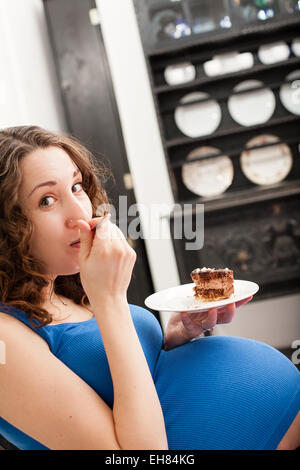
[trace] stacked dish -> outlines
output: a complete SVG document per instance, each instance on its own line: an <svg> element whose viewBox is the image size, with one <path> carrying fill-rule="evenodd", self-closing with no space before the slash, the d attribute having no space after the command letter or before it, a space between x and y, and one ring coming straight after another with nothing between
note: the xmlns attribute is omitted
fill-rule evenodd
<svg viewBox="0 0 300 470"><path fill-rule="evenodd" d="M187 188L192 192L200 196L207 197L212 197L222 194L232 184L234 172L231 160L228 156L219 156L217 157L207 158L203 160L199 160L192 163L184 164L182 168L182 179ZM203 146L194 150L187 156L187 160L193 160L198 158L221 154L220 150L216 148L207 146Z"/></svg>
<svg viewBox="0 0 300 470"><path fill-rule="evenodd" d="M167 84L172 86L186 83L194 80L196 76L196 70L192 63L188 62L183 62L183 63L167 66L164 72L164 76Z"/></svg>
<svg viewBox="0 0 300 470"><path fill-rule="evenodd" d="M280 99L284 107L291 113L296 115L300 115L300 70L295 70L286 76L286 81L290 81L292 83L287 83L282 85L279 92Z"/></svg>
<svg viewBox="0 0 300 470"><path fill-rule="evenodd" d="M280 139L275 135L263 135L257 136L248 141L245 148L259 147L264 146L264 147L251 150L247 150L243 152L240 158L240 162L241 168L246 177L252 182L258 185L267 185L279 183L287 177L292 167L293 159L291 151L288 145L280 143ZM278 143L278 145L267 145Z"/></svg>
<svg viewBox="0 0 300 470"><path fill-rule="evenodd" d="M254 63L254 59L252 54L247 52L243 53L235 52L229 52L231 53L222 54L214 56L211 60L208 61L203 64L203 69L207 76L212 77L225 74L232 73L247 69L253 67Z"/></svg>
<svg viewBox="0 0 300 470"><path fill-rule="evenodd" d="M255 184L262 186L276 184L282 181L287 177L291 170L293 165L293 157L290 147L284 143L280 143L280 139L276 135L263 134L255 137L249 140L246 145L247 150L242 153L240 157L240 163L241 169L248 180ZM231 160L228 156L220 155L221 151L214 147L202 146L189 153L187 157L187 161L198 160L191 163L187 163L182 166L182 179L184 184L190 191L199 196L206 197L214 197L222 194L230 187L233 181L234 173L234 168ZM219 155L214 158L213 155Z"/></svg>
<svg viewBox="0 0 300 470"><path fill-rule="evenodd" d="M258 49L258 58L263 64L268 65L287 60L289 58L290 52L288 45L284 41L279 41L274 43L263 45Z"/></svg>
<svg viewBox="0 0 300 470"><path fill-rule="evenodd" d="M250 90L253 89L265 86L263 82L256 80L246 80L234 87L233 91L236 93L244 91L245 92L230 96L228 103L228 109L231 116L237 123L243 126L251 126L261 124L267 122L272 116L276 107L276 100L274 94L270 88L264 88L254 91Z"/></svg>
<svg viewBox="0 0 300 470"><path fill-rule="evenodd" d="M292 41L291 46L291 48L293 52L296 57L300 57L300 38L296 38Z"/></svg>
<svg viewBox="0 0 300 470"><path fill-rule="evenodd" d="M209 98L211 97L207 93L199 92L193 92L186 95L180 100L180 104L175 110L175 114L174 116L176 124L182 133L189 137L198 137L211 134L219 127L222 117L221 109L217 101ZM204 100L202 103L198 101Z"/></svg>

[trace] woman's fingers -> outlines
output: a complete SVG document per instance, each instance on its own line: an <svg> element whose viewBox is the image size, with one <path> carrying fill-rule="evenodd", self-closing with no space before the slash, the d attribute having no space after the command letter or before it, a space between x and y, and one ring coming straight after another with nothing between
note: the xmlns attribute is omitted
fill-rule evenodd
<svg viewBox="0 0 300 470"><path fill-rule="evenodd" d="M233 303L226 305L223 310L223 308L218 310L218 323L220 324L225 323L229 323L232 321L236 311L236 304L234 303Z"/></svg>
<svg viewBox="0 0 300 470"><path fill-rule="evenodd" d="M217 323L217 308L213 308L208 311L195 313L181 312L181 319L185 329L185 336L190 339L194 338L204 332L205 330L214 328Z"/></svg>
<svg viewBox="0 0 300 470"><path fill-rule="evenodd" d="M251 296L247 298L240 301L236 302L236 306L238 309L238 307L251 301L253 297L254 296Z"/></svg>
<svg viewBox="0 0 300 470"><path fill-rule="evenodd" d="M206 330L207 329L212 329L216 326L218 318L218 313L217 308L213 308L208 311L208 313L207 318L202 321L201 325L202 329Z"/></svg>
<svg viewBox="0 0 300 470"><path fill-rule="evenodd" d="M96 226L100 224L105 220L108 218L110 218L110 214L107 214L105 218L103 217L105 216L96 217L92 219L88 222L90 226L91 230L92 230L97 227Z"/></svg>
<svg viewBox="0 0 300 470"><path fill-rule="evenodd" d="M230 323L233 319L237 308L242 305L247 303L252 300L253 296L247 298L242 300L235 303L231 303L223 307L218 308L212 308L206 311L188 313L190 312L181 312L181 319L186 331L189 338L193 338L201 333L207 329L213 329L217 324Z"/></svg>
<svg viewBox="0 0 300 470"><path fill-rule="evenodd" d="M199 320L198 316L187 312L181 312L181 318L184 329L182 333L184 337L190 340L201 334L204 331L201 327L201 320Z"/></svg>
<svg viewBox="0 0 300 470"><path fill-rule="evenodd" d="M89 233L91 229L89 223L82 219L80 219L77 221L77 225L80 230L84 232Z"/></svg>
<svg viewBox="0 0 300 470"><path fill-rule="evenodd" d="M251 296L247 298L242 300L235 303L232 303L218 309L218 323L229 323L232 321L236 311L236 308L240 307L240 306L245 304L252 300L253 296Z"/></svg>
<svg viewBox="0 0 300 470"><path fill-rule="evenodd" d="M190 333L196 329L194 328L198 328L199 326L195 321L195 317L191 316L193 315L185 311L183 312L181 312L181 319L184 326L187 332ZM190 335L189 336L190 338Z"/></svg>

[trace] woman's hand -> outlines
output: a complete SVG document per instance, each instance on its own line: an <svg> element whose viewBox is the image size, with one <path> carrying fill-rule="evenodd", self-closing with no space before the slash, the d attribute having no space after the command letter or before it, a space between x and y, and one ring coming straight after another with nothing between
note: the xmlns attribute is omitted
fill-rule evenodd
<svg viewBox="0 0 300 470"><path fill-rule="evenodd" d="M126 300L128 286L130 282L133 268L136 260L136 253L130 246L120 229L114 224L110 222L109 218L98 217L93 219L88 223L80 219L78 223L80 230L80 247L79 258L80 276L82 285L91 305L98 306L103 305L107 300L116 299Z"/></svg>
<svg viewBox="0 0 300 470"><path fill-rule="evenodd" d="M81 219L78 223L80 230L80 245L79 262L81 282L87 296L96 319L103 343L112 379L114 395L114 405L111 411L103 408L106 415L112 413L111 420L109 426L117 444L115 448L126 449L161 449L166 450L168 446L163 415L160 403L150 370L142 347L134 325L127 299L127 291L136 258L136 253L130 246L120 229L108 219L104 218L90 224ZM97 224L96 232L92 229Z"/></svg>
<svg viewBox="0 0 300 470"><path fill-rule="evenodd" d="M203 333L208 329L214 328L217 324L230 323L232 320L238 307L252 300L253 296L247 298L235 303L232 303L220 308L212 308L206 311L189 313L187 312L182 312L172 316L168 324L164 340L165 349L167 350L183 344L195 338Z"/></svg>

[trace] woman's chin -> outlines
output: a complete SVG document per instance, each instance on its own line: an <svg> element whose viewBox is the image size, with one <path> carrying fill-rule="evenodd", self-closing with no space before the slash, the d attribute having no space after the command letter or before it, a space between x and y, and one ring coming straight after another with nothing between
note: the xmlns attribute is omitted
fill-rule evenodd
<svg viewBox="0 0 300 470"><path fill-rule="evenodd" d="M72 267L69 268L71 269L67 269L59 270L59 272L58 276L67 276L74 275L80 272L80 269L78 263L76 266Z"/></svg>

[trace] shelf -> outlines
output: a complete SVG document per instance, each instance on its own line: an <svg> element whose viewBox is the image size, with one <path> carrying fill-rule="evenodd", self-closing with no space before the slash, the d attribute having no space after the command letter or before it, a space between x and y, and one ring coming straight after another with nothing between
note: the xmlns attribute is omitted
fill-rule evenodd
<svg viewBox="0 0 300 470"><path fill-rule="evenodd" d="M300 69L300 57L296 57L291 47L292 40L300 37L300 13L290 15L283 10L272 19L247 23L241 19L240 8L232 8L231 15L231 29L218 29L177 39L166 38L160 42L154 38L149 11L149 2L135 0L138 19L154 102L164 152L175 203L171 214L164 214L172 230L184 215L190 216L194 225L196 213L200 215L203 209L206 220L206 228L212 240L222 243L224 236L230 239L228 254L239 247L239 240L245 236L258 259L264 251L264 241L259 238L259 227L267 231L277 221L284 235L284 221L294 220L298 235L300 228L298 205L300 198L300 147L298 150L300 117L287 111L280 98L278 90L291 70ZM244 94L245 90L237 93L233 92L235 85L248 78L262 81L263 85L255 89L272 88L276 101L276 108L272 117L265 123L247 127L237 124L229 113L226 99L234 94ZM250 182L243 172L239 160L242 152L282 144L290 145L294 158L292 168L285 180L277 184L261 186ZM214 99L220 102L222 117L221 123L214 133L194 138L188 137L175 125L174 112L184 94L200 90L209 94L209 99L193 101L202 102ZM191 192L182 179L181 168L183 164L192 164L198 161L216 157L228 154L234 168L234 177L231 185L225 192L217 196L201 197ZM294 257L288 232L286 237L280 240L269 271L249 272L262 285L257 297L268 298L298 292L300 273L298 260ZM184 238L173 240L178 268L182 282L188 282L190 268L197 262L209 265L219 259L227 262L225 245L219 253L206 242L202 249L190 252L185 249ZM249 52L253 54L254 62L252 68L210 77L205 74L203 64L215 56L234 52ZM179 64L185 62L191 62L196 70L195 80L173 86L166 83L164 73L167 66ZM269 65L261 63L258 57L259 46L284 41L290 49L289 59ZM259 134L273 134L278 136L279 142L245 148L250 139ZM218 147L219 154L210 154L190 160L185 160L188 154L202 145ZM193 1L199 4L199 0L182 0L187 21L193 18L188 5ZM153 0L156 6L167 6L165 0ZM169 2L168 6L180 6L180 2L173 4ZM233 0L228 0L228 5L233 6ZM277 252L281 261L277 263Z"/></svg>
<svg viewBox="0 0 300 470"><path fill-rule="evenodd" d="M149 10L163 9L167 8L165 9L171 8L175 6L181 5L184 3L180 0L151 0L151 2L149 1L147 1Z"/></svg>
<svg viewBox="0 0 300 470"><path fill-rule="evenodd" d="M204 48L194 46L175 55L173 54L168 54L155 59L152 59L151 64L152 73L155 75L157 73L163 72L166 66L179 64L184 61L189 61L196 65L201 64L210 59L214 56L217 55L230 53L238 51L239 53L250 52L255 55L261 45L281 41L291 44L292 42L299 33L299 27L295 30L278 31L277 35L270 40L267 36L263 42L261 37L257 37L249 39L246 37L239 38L238 46L235 41L233 42L225 42L221 45L213 45L211 44L209 48L204 47Z"/></svg>
<svg viewBox="0 0 300 470"><path fill-rule="evenodd" d="M235 207L239 207L254 203L300 194L300 179L297 180L285 182L265 187L257 187L249 189L231 192L229 191L224 193L220 196L213 198L195 197L195 199L177 202L183 207L184 204L190 204L194 207L190 210L190 215L195 215L197 212L196 204L205 204L205 212L209 212ZM170 215L171 220L182 216L181 210L176 215L176 211ZM184 211L187 216L189 211Z"/></svg>
<svg viewBox="0 0 300 470"><path fill-rule="evenodd" d="M179 107L187 107L196 104L210 101L214 99L219 102L223 101L227 101L230 97L235 96L242 95L246 93L250 93L267 89L275 90L286 84L290 84L296 81L294 80L288 80L280 81L272 83L264 84L259 86L245 89L238 91L232 91L231 93L227 93L223 95L219 95L218 97L214 98L213 96L209 96L205 98L198 99L189 101L185 103L178 102L174 105L160 108L161 114L171 114Z"/></svg>
<svg viewBox="0 0 300 470"><path fill-rule="evenodd" d="M209 77L205 76L205 78L195 80L185 83L178 85L170 86L172 85L164 85L158 86L153 88L153 92L157 95L165 93L170 93L175 91L186 90L205 85L220 82L228 79L237 78L247 76L254 74L276 69L300 64L300 58L296 57L292 57L291 59L273 64L268 65L260 64L256 64L251 68L244 70L232 73L225 74L214 77Z"/></svg>
<svg viewBox="0 0 300 470"><path fill-rule="evenodd" d="M195 34L188 37L175 40L171 43L167 40L166 43L161 42L157 47L145 47L145 51L149 59L170 53L183 51L192 47L206 45L211 46L212 43L221 43L225 40L226 41L238 39L260 33L266 34L278 30L300 25L300 14L294 18L287 14L287 16L283 16L281 20L269 19L267 23L257 24L251 24L248 26L234 31L230 30L223 31L222 29L219 33L213 32L211 34L207 34L201 37Z"/></svg>
<svg viewBox="0 0 300 470"><path fill-rule="evenodd" d="M270 119L267 123L259 124L260 125L246 127L242 126L220 130L212 134L203 136L197 138L181 137L169 140L165 142L166 148L171 148L185 145L193 143L198 143L207 142L207 140L215 139L231 135L245 133L250 131L263 130L267 127L270 127L278 125L283 125L292 123L296 122L300 120L300 116L290 115L283 117Z"/></svg>
<svg viewBox="0 0 300 470"><path fill-rule="evenodd" d="M198 157L191 160L183 159L173 162L171 160L170 164L173 169L182 167L184 165L188 165L193 164L198 161L215 158L220 157L225 155L231 157L239 157L243 152L247 152L260 149L267 148L284 144L290 145L300 143L300 137L297 138L280 140L279 142L267 143L267 144L246 148L246 147L234 149L229 151L221 152Z"/></svg>

